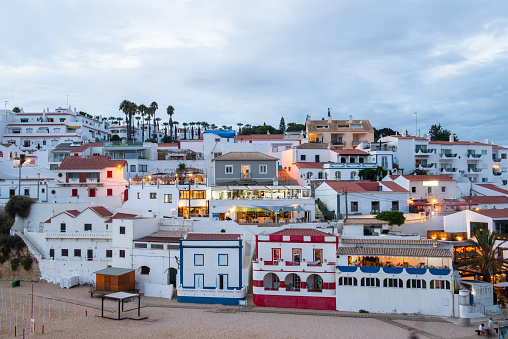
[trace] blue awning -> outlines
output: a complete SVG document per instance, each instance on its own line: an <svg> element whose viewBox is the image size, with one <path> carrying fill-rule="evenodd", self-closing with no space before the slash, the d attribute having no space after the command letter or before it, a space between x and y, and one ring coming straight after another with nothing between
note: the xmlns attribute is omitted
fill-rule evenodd
<svg viewBox="0 0 508 339"><path fill-rule="evenodd" d="M223 138L235 138L235 131L233 130L206 130L202 133L212 133L217 135Z"/></svg>

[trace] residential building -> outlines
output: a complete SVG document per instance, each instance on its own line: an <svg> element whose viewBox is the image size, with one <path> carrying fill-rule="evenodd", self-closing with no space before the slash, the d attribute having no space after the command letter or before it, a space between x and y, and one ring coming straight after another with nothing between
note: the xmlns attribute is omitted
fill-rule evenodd
<svg viewBox="0 0 508 339"><path fill-rule="evenodd" d="M256 306L270 307L336 310L335 271L336 252L338 244L338 236L311 228L287 228L267 235L261 234L256 236L256 258L253 264L253 301Z"/></svg>
<svg viewBox="0 0 508 339"><path fill-rule="evenodd" d="M278 169L277 158L257 152L229 152L213 159L214 171L214 185L237 184L265 184L272 185L277 182Z"/></svg>
<svg viewBox="0 0 508 339"><path fill-rule="evenodd" d="M328 116L326 120L311 120L310 116L307 116L306 123L306 132L310 143L311 142L319 142L327 144L331 143L335 149L354 149L362 142L374 142L374 130L368 120L353 120L352 115L349 116L349 120L333 120L329 111Z"/></svg>
<svg viewBox="0 0 508 339"><path fill-rule="evenodd" d="M247 246L243 234L212 233L188 233L180 242L180 262L178 291L177 302L215 304L238 305L240 300L244 300L247 292L249 277L249 270L251 258L251 245Z"/></svg>

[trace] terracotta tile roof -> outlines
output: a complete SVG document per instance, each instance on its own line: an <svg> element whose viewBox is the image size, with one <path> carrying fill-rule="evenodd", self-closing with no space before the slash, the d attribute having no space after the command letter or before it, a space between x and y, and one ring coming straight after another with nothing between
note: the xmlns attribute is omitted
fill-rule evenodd
<svg viewBox="0 0 508 339"><path fill-rule="evenodd" d="M496 145L492 145L492 148L495 149L508 150L508 148Z"/></svg>
<svg viewBox="0 0 508 339"><path fill-rule="evenodd" d="M158 143L158 147L177 147L178 145L178 143Z"/></svg>
<svg viewBox="0 0 508 339"><path fill-rule="evenodd" d="M381 181L380 184L381 184L389 189L390 191L395 192L410 192L401 186L394 182L388 181Z"/></svg>
<svg viewBox="0 0 508 339"><path fill-rule="evenodd" d="M285 169L279 169L278 172L278 180L280 184L287 185L298 185L298 181L292 178L289 174Z"/></svg>
<svg viewBox="0 0 508 339"><path fill-rule="evenodd" d="M508 190L503 189L493 184L475 184L481 187L485 188L501 193L508 195Z"/></svg>
<svg viewBox="0 0 508 339"><path fill-rule="evenodd" d="M72 156L67 156L62 162L59 167L56 168L56 170L101 170L108 167L116 167L119 165L123 167L127 165L127 161L123 160L111 160L109 156L98 155L100 156L90 156L86 157Z"/></svg>
<svg viewBox="0 0 508 339"><path fill-rule="evenodd" d="M370 181L324 181L324 183L328 184L332 189L339 193L343 193L345 189L352 193L375 192L384 192L391 193L387 190L379 190L380 185L392 190L393 188L393 192L398 192L403 193L408 191L403 188L395 183L385 185L386 181L377 182L379 181L372 182Z"/></svg>
<svg viewBox="0 0 508 339"><path fill-rule="evenodd" d="M446 175L402 175L401 177L411 181L456 181L456 180ZM390 177L393 181L394 180L400 176L395 175L391 175Z"/></svg>
<svg viewBox="0 0 508 339"><path fill-rule="evenodd" d="M346 238L341 239L341 243L346 244L386 244L409 245L431 245L437 242L436 240L428 239L422 239L418 240L414 239L368 239L360 238L356 239Z"/></svg>
<svg viewBox="0 0 508 339"><path fill-rule="evenodd" d="M279 159L259 152L229 152L213 159L215 161L271 161L275 161Z"/></svg>
<svg viewBox="0 0 508 339"><path fill-rule="evenodd" d="M384 248L362 247L343 247L339 246L337 252L338 255L362 255L381 256L418 257L422 258L429 257L434 257L443 258L452 257L451 251L445 249L431 248Z"/></svg>
<svg viewBox="0 0 508 339"><path fill-rule="evenodd" d="M76 210L66 210L65 213L70 214L74 217L78 216L81 212L80 212Z"/></svg>
<svg viewBox="0 0 508 339"><path fill-rule="evenodd" d="M320 231L316 229L310 228L288 228L269 234L272 235L277 235L290 236L294 235L303 236L333 236L332 234Z"/></svg>
<svg viewBox="0 0 508 339"><path fill-rule="evenodd" d="M370 154L366 152L361 150L353 149L348 149L342 150L332 149L332 151L342 155L368 155Z"/></svg>
<svg viewBox="0 0 508 339"><path fill-rule="evenodd" d="M475 212L482 215L489 217L493 219L499 219L503 218L504 219L508 219L508 209L490 209L488 210L472 210Z"/></svg>
<svg viewBox="0 0 508 339"><path fill-rule="evenodd" d="M105 222L107 223L111 223L113 220L114 219L128 219L137 217L137 215L136 214L120 213L116 213L115 215Z"/></svg>
<svg viewBox="0 0 508 339"><path fill-rule="evenodd" d="M102 206L94 206L89 208L92 210L100 216L104 218L109 217L113 215L113 213L109 211L109 210Z"/></svg>
<svg viewBox="0 0 508 339"><path fill-rule="evenodd" d="M332 120L329 124L328 120L311 120L306 122L306 127L309 133L315 133L335 131L347 131L370 132L374 132L373 128L368 120L352 120L350 125L350 120ZM362 127L351 127L351 125L359 125ZM327 128L318 128L318 126L327 126Z"/></svg>
<svg viewBox="0 0 508 339"><path fill-rule="evenodd" d="M239 234L235 234L217 233L188 233L185 239L190 240L234 240L241 239L243 235Z"/></svg>
<svg viewBox="0 0 508 339"><path fill-rule="evenodd" d="M91 147L100 147L104 146L104 143L102 142L91 142L77 147L72 150L72 152L81 152Z"/></svg>
<svg viewBox="0 0 508 339"><path fill-rule="evenodd" d="M143 237L133 240L136 241L152 242L175 243L179 243L179 240L183 238L189 232L183 231L169 231L161 230L163 231L158 231Z"/></svg>
<svg viewBox="0 0 508 339"><path fill-rule="evenodd" d="M329 148L329 144L325 143L305 143L293 147L293 148L302 149L327 149Z"/></svg>
<svg viewBox="0 0 508 339"><path fill-rule="evenodd" d="M429 144L434 144L453 145L472 145L489 146L493 146L490 144L482 143L478 142L462 141L452 141L454 142L446 141L429 141Z"/></svg>
<svg viewBox="0 0 508 339"><path fill-rule="evenodd" d="M481 204L508 204L508 197L506 196L471 196L471 201L472 203ZM464 197L464 199L468 200L470 198L468 197Z"/></svg>
<svg viewBox="0 0 508 339"><path fill-rule="evenodd" d="M298 162L294 163L300 168L307 168L322 169L322 166L324 162Z"/></svg>
<svg viewBox="0 0 508 339"><path fill-rule="evenodd" d="M393 137L399 139L406 139L423 140L427 140L429 139L413 136L407 136L397 135L393 135L389 137Z"/></svg>

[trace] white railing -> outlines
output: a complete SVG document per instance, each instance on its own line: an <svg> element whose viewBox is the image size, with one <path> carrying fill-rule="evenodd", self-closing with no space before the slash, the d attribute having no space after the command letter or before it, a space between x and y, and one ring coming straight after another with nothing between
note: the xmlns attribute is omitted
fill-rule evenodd
<svg viewBox="0 0 508 339"><path fill-rule="evenodd" d="M242 298L246 296L246 289L244 286L241 290L211 289L196 289L184 288L180 287L177 291L178 296L188 296L207 297L211 297L234 298Z"/></svg>
<svg viewBox="0 0 508 339"><path fill-rule="evenodd" d="M88 183L96 183L98 182L97 178L87 178L86 181Z"/></svg>
<svg viewBox="0 0 508 339"><path fill-rule="evenodd" d="M69 178L68 181L68 183L79 183L79 178Z"/></svg>
<svg viewBox="0 0 508 339"><path fill-rule="evenodd" d="M43 255L42 254L31 242L23 233L17 230L14 230L14 234L19 236L25 243L29 249L30 253L36 257L36 258L39 262L43 259Z"/></svg>
<svg viewBox="0 0 508 339"><path fill-rule="evenodd" d="M112 233L110 232L49 232L45 233L45 238L78 238L80 239L95 238L112 239Z"/></svg>

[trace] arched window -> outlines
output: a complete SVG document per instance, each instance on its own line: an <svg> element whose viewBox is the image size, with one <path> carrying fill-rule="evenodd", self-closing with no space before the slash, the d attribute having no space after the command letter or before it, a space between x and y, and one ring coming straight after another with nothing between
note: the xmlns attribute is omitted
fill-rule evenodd
<svg viewBox="0 0 508 339"><path fill-rule="evenodd" d="M335 174L335 178L336 180L340 180L341 178L341 173L340 171L336 171Z"/></svg>
<svg viewBox="0 0 508 339"><path fill-rule="evenodd" d="M307 175L307 179L311 179L312 177L312 172L308 172Z"/></svg>
<svg viewBox="0 0 508 339"><path fill-rule="evenodd" d="M403 288L403 283L402 279L390 278L385 278L384 280L383 287L388 287Z"/></svg>
<svg viewBox="0 0 508 339"><path fill-rule="evenodd" d="M422 279L408 279L406 283L406 288L419 288L426 289L426 281Z"/></svg>
<svg viewBox="0 0 508 339"><path fill-rule="evenodd" d="M263 279L263 285L266 291L267 290L278 290L278 289L280 286L280 281L278 275L273 273L269 273L265 275Z"/></svg>
<svg viewBox="0 0 508 339"><path fill-rule="evenodd" d="M357 286L357 278L353 277L340 277L338 283L338 285L343 286Z"/></svg>
<svg viewBox="0 0 508 339"><path fill-rule="evenodd" d="M360 157L359 159L359 163L364 163L364 158Z"/></svg>
<svg viewBox="0 0 508 339"><path fill-rule="evenodd" d="M299 275L292 273L288 275L287 275L285 280L286 290L291 291L299 291L301 287L301 279Z"/></svg>
<svg viewBox="0 0 508 339"><path fill-rule="evenodd" d="M355 163L355 158L354 157L350 157L350 163Z"/></svg>
<svg viewBox="0 0 508 339"><path fill-rule="evenodd" d="M377 278L362 278L361 281L361 286L372 287L380 287L380 280Z"/></svg>
<svg viewBox="0 0 508 339"><path fill-rule="evenodd" d="M346 158L345 157L341 157L341 163L346 163Z"/></svg>
<svg viewBox="0 0 508 339"><path fill-rule="evenodd" d="M310 292L321 292L323 289L323 280L321 276L317 274L311 274L307 279L306 284L307 290Z"/></svg>
<svg viewBox="0 0 508 339"><path fill-rule="evenodd" d="M150 271L150 268L147 266L141 266L141 270L140 274L143 275L149 275Z"/></svg>
<svg viewBox="0 0 508 339"><path fill-rule="evenodd" d="M357 172L353 171L351 173L351 178L353 181L356 177L356 173Z"/></svg>
<svg viewBox="0 0 508 339"><path fill-rule="evenodd" d="M449 290L450 288L450 282L445 280L431 280L430 285L430 289L445 289Z"/></svg>

